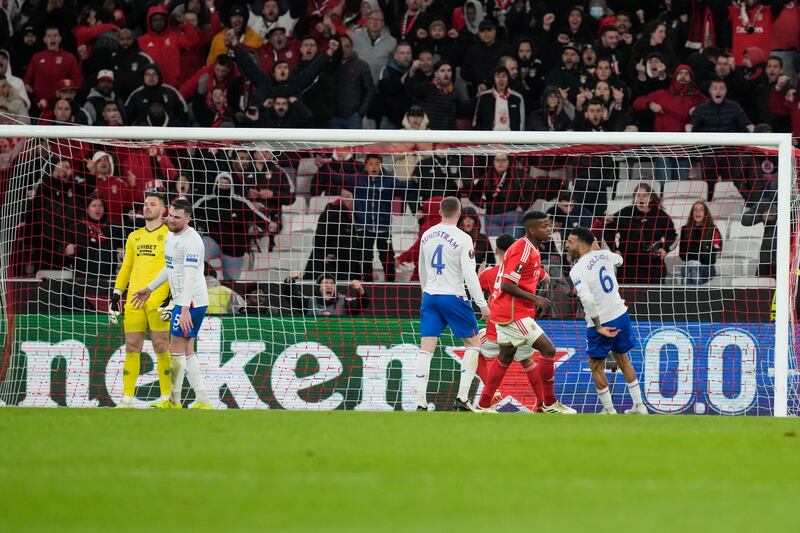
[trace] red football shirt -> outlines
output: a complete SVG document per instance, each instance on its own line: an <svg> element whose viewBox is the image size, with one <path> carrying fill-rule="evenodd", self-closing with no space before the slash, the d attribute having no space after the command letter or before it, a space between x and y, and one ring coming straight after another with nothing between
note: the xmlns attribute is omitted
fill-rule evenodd
<svg viewBox="0 0 800 533"><path fill-rule="evenodd" d="M523 290L535 294L539 280L544 276L544 270L541 265L541 258L538 250L526 237L517 240L506 252L502 266L502 279L515 283ZM535 318L535 305L531 301L514 297L501 290L498 283L491 296L492 303L490 307L491 315L491 320L497 324L503 325L527 317Z"/></svg>
<svg viewBox="0 0 800 533"><path fill-rule="evenodd" d="M502 265L496 265L483 271L479 276L479 282L482 289L487 290L488 288L490 297L488 303L491 312L492 305L493 305L491 296L492 296L494 286L498 277L498 273L502 271ZM488 340L495 341L497 340L496 327L493 321L488 319L486 326L486 337Z"/></svg>

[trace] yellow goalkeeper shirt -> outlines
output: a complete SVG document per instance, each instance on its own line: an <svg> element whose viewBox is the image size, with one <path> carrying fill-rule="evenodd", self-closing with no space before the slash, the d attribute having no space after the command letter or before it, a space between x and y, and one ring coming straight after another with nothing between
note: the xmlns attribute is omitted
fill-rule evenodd
<svg viewBox="0 0 800 533"><path fill-rule="evenodd" d="M158 275L165 266L164 244L169 231L165 223L151 231L144 227L133 231L127 238L123 263L116 279L115 288L123 292L127 286L129 295L146 286ZM169 286L166 282L154 292L148 301L148 305L160 305L169 293Z"/></svg>

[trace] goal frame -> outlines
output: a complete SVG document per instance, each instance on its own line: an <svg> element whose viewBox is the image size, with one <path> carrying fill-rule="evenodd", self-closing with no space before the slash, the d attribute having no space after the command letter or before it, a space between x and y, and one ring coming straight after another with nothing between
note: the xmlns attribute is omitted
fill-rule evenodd
<svg viewBox="0 0 800 533"><path fill-rule="evenodd" d="M753 146L776 150L778 155L777 228L775 307L774 378L774 393L773 416L785 418L788 414L788 376L790 352L789 333L790 305L790 239L793 150L791 134L719 133L599 132L504 132L482 131L278 129L170 128L126 126L110 128L83 126L42 126L10 125L0 128L0 138L45 139L168 141L270 142L346 143L351 144L396 143L514 144L585 145L638 145L647 146L686 145L688 140L693 145L722 147ZM7 265L0 264L0 305L6 306L5 290ZM0 237L6 239L9 228L1 228Z"/></svg>

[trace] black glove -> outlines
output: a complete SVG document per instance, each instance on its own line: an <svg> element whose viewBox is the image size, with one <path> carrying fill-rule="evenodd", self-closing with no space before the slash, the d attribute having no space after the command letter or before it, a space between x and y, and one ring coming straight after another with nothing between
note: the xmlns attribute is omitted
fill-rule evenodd
<svg viewBox="0 0 800 533"><path fill-rule="evenodd" d="M118 324L118 319L121 314L121 296L118 292L113 292L109 302L108 310L109 308L109 322L114 325Z"/></svg>

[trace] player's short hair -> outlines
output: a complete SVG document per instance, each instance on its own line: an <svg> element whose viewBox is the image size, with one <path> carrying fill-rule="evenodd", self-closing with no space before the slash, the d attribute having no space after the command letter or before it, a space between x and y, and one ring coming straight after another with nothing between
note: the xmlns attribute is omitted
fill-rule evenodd
<svg viewBox="0 0 800 533"><path fill-rule="evenodd" d="M192 207L188 200L182 198L178 198L172 202L171 207L175 209L179 209L183 211L188 216L192 216Z"/></svg>
<svg viewBox="0 0 800 533"><path fill-rule="evenodd" d="M162 205L166 205L167 201L165 195L157 191L152 190L146 192L144 197L145 199L150 198L156 198L161 201Z"/></svg>
<svg viewBox="0 0 800 533"><path fill-rule="evenodd" d="M574 235L578 240L590 246L594 243L595 237L591 231L591 230L585 227L578 226L571 230L570 235Z"/></svg>
<svg viewBox="0 0 800 533"><path fill-rule="evenodd" d="M547 214L541 211L537 210L530 210L524 214L523 219L523 225L527 225L528 221L536 221L550 218Z"/></svg>
<svg viewBox="0 0 800 533"><path fill-rule="evenodd" d="M515 241L514 237L509 234L505 233L498 236L495 245L497 249L503 252L507 251L510 247Z"/></svg>
<svg viewBox="0 0 800 533"><path fill-rule="evenodd" d="M367 153L365 157L365 162L369 161L371 159L376 159L382 162L382 155L378 153Z"/></svg>
<svg viewBox="0 0 800 533"><path fill-rule="evenodd" d="M448 218L452 217L456 215L460 212L461 208L460 200L456 197L452 196L449 196L442 199L440 203L440 207L441 215Z"/></svg>

